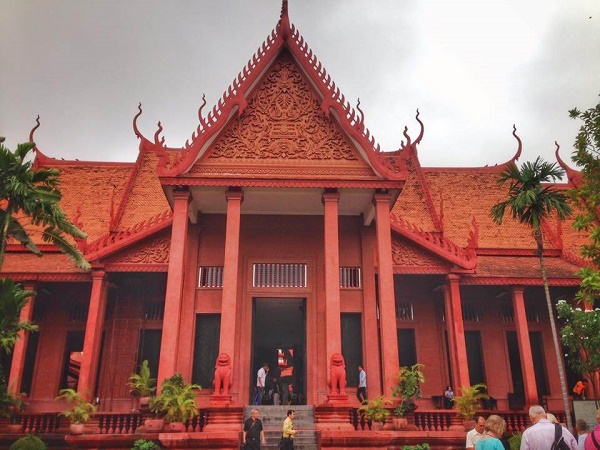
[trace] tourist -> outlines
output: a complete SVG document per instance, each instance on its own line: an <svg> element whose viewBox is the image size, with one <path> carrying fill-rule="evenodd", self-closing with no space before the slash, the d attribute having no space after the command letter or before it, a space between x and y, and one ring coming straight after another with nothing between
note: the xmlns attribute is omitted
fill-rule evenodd
<svg viewBox="0 0 600 450"><path fill-rule="evenodd" d="M260 444L266 444L262 421L259 418L259 411L256 409L252 409L251 415L252 416L245 421L243 431L243 442L245 450L260 450Z"/></svg>
<svg viewBox="0 0 600 450"><path fill-rule="evenodd" d="M596 419L598 423L594 429L589 432L585 440L585 445L584 450L600 450L600 409L597 409L596 414Z"/></svg>
<svg viewBox="0 0 600 450"><path fill-rule="evenodd" d="M576 400L581 400L585 399L585 390L587 386L588 382L588 380L587 379L583 379L578 381L573 389L573 399Z"/></svg>
<svg viewBox="0 0 600 450"><path fill-rule="evenodd" d="M282 439L282 450L293 450L294 446L294 441L296 430L294 430L293 421L295 414L295 410L288 410L286 419L285 419L283 424Z"/></svg>
<svg viewBox="0 0 600 450"><path fill-rule="evenodd" d="M505 448L500 439L503 435L506 428L506 422L499 415L491 415L485 422L483 435L477 442L475 445L475 450L503 450Z"/></svg>
<svg viewBox="0 0 600 450"><path fill-rule="evenodd" d="M587 431L587 423L582 419L577 419L576 422L575 429L577 433L577 450L585 450L585 440L588 434Z"/></svg>
<svg viewBox="0 0 600 450"><path fill-rule="evenodd" d="M366 373L362 365L358 366L359 377L359 381L357 393L357 397L359 401L361 404L365 404L367 400L366 385Z"/></svg>
<svg viewBox="0 0 600 450"><path fill-rule="evenodd" d="M452 409L452 405L454 396L454 393L452 387L448 384L444 393L444 408L447 409Z"/></svg>
<svg viewBox="0 0 600 450"><path fill-rule="evenodd" d="M264 396L265 390L265 384L267 375L269 368L266 362L262 366L257 373L257 380L256 384L258 396L257 402L255 398L255 404L261 404Z"/></svg>
<svg viewBox="0 0 600 450"><path fill-rule="evenodd" d="M521 443L520 450L547 450L551 449L555 439L556 424L547 419L545 410L539 405L530 406L529 413L530 419L533 425L526 429L523 434ZM565 442L570 450L577 450L577 442L571 433L564 427L560 426L560 431Z"/></svg>
<svg viewBox="0 0 600 450"><path fill-rule="evenodd" d="M476 423L475 428L469 431L466 436L466 446L465 444L466 449L474 449L476 444L481 438L483 434L486 422L486 419L482 416L476 416Z"/></svg>

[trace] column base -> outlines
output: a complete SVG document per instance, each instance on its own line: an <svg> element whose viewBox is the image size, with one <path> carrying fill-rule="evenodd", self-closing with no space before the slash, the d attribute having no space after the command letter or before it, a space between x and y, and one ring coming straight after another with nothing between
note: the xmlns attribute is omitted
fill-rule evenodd
<svg viewBox="0 0 600 450"><path fill-rule="evenodd" d="M351 412L353 408L346 406L339 406L321 405L315 407L315 426L316 430L345 431L354 431L354 427L351 421Z"/></svg>
<svg viewBox="0 0 600 450"><path fill-rule="evenodd" d="M232 395L212 394L209 398L209 404L212 406L230 406L232 401Z"/></svg>

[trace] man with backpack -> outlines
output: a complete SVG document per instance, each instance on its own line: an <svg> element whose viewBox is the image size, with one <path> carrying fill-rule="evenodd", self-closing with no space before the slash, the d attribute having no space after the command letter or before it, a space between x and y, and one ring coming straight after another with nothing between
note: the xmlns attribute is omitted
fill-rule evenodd
<svg viewBox="0 0 600 450"><path fill-rule="evenodd" d="M546 413L542 406L534 405L529 410L529 416L533 425L524 431L521 443L520 450L577 450L577 442L572 434L564 427L558 424L554 424L546 418Z"/></svg>

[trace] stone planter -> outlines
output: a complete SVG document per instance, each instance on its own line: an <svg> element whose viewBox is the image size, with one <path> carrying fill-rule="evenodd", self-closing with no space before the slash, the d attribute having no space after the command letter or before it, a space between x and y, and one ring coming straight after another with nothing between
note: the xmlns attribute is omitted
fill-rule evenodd
<svg viewBox="0 0 600 450"><path fill-rule="evenodd" d="M21 424L17 423L18 424L8 424L6 425L6 429L7 433L14 434L18 434L22 433L22 429L23 427Z"/></svg>
<svg viewBox="0 0 600 450"><path fill-rule="evenodd" d="M403 430L407 429L408 425L408 420L403 417L393 418L393 424L395 429L398 430Z"/></svg>
<svg viewBox="0 0 600 450"><path fill-rule="evenodd" d="M164 424L164 419L146 419L144 423L144 425L146 432L151 433L158 433L162 431Z"/></svg>
<svg viewBox="0 0 600 450"><path fill-rule="evenodd" d="M185 431L185 424L181 422L170 422L166 424L166 428L168 432L181 432Z"/></svg>
<svg viewBox="0 0 600 450"><path fill-rule="evenodd" d="M86 424L79 424L71 423L69 426L70 432L71 434L76 435L81 435L84 433L85 425Z"/></svg>

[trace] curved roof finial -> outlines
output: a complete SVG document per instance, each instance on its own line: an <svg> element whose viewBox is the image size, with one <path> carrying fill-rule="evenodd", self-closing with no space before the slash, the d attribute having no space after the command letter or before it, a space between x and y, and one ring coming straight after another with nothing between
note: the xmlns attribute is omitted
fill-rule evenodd
<svg viewBox="0 0 600 450"><path fill-rule="evenodd" d="M133 121L133 126L134 132L138 138L139 139L141 139L142 136L137 126L137 120L142 113L141 101L140 103L139 101L138 108L138 113L134 116Z"/></svg>
<svg viewBox="0 0 600 450"><path fill-rule="evenodd" d="M415 118L420 125L420 133L414 143L415 145L420 143L423 137L424 133L424 125L422 121L421 121L419 117L420 113L418 108L416 111L416 116Z"/></svg>
<svg viewBox="0 0 600 450"><path fill-rule="evenodd" d="M288 13L288 0L282 0L282 6L281 10L280 19L277 26L278 26L280 34L285 42L290 35L290 23Z"/></svg>
<svg viewBox="0 0 600 450"><path fill-rule="evenodd" d="M516 162L519 158L521 154L522 150L522 142L518 135L516 133L516 126L517 125L513 124L513 135L517 140L518 144L518 148L516 153L513 157L508 163L511 164L515 164Z"/></svg>
<svg viewBox="0 0 600 450"><path fill-rule="evenodd" d="M358 111L360 115L358 119L358 124L361 124L361 126L364 122L364 114L361 108L360 107L360 98L357 98L357 103L356 108Z"/></svg>
<svg viewBox="0 0 600 450"><path fill-rule="evenodd" d="M35 132L40 126L40 117L38 114L36 120L36 125L34 126L30 132L29 136L29 140L30 142L34 142L34 141L33 137Z"/></svg>

